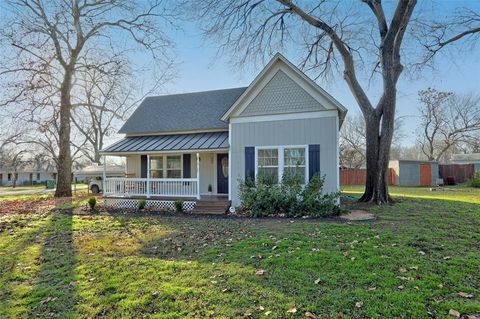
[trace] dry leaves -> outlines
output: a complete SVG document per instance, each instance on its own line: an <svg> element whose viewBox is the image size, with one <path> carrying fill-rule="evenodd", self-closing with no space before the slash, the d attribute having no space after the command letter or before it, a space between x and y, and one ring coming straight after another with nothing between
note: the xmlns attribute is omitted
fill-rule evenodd
<svg viewBox="0 0 480 319"><path fill-rule="evenodd" d="M450 309L449 311L449 315L457 318L460 318L461 315L460 312L456 311L457 310Z"/></svg>
<svg viewBox="0 0 480 319"><path fill-rule="evenodd" d="M287 310L287 313L290 314L295 314L297 312L297 308L294 306L291 307L291 308Z"/></svg>
<svg viewBox="0 0 480 319"><path fill-rule="evenodd" d="M357 308L362 308L363 306L363 302L361 301L357 302L355 304L356 309Z"/></svg>
<svg viewBox="0 0 480 319"><path fill-rule="evenodd" d="M473 294L469 294L464 292L459 292L458 295L459 296L463 298L465 298L470 299L474 297L474 295Z"/></svg>
<svg viewBox="0 0 480 319"><path fill-rule="evenodd" d="M306 312L305 313L305 317L315 319L313 318L317 318L318 317L314 314L308 311Z"/></svg>
<svg viewBox="0 0 480 319"><path fill-rule="evenodd" d="M260 276L264 275L266 272L266 270L262 269L258 269L255 273L255 275Z"/></svg>

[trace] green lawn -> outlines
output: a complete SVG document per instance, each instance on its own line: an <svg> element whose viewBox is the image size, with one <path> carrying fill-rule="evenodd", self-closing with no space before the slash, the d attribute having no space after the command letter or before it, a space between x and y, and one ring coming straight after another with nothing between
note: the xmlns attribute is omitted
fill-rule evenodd
<svg viewBox="0 0 480 319"><path fill-rule="evenodd" d="M46 189L45 183L40 183L42 184L32 185L18 185L14 188L11 186L0 186L0 191L5 191L14 192L18 191L35 190L41 190ZM83 186L87 186L87 184L81 183L77 183L76 186L78 187ZM74 186L74 184L73 183L72 186L72 190Z"/></svg>
<svg viewBox="0 0 480 319"><path fill-rule="evenodd" d="M18 185L14 188L11 186L0 186L0 191L14 191L33 190L38 190L45 189L45 185L43 182L42 184L32 185Z"/></svg>
<svg viewBox="0 0 480 319"><path fill-rule="evenodd" d="M41 214L12 214L0 216L0 318L58 317L65 318L144 318L304 318L307 311L321 318L447 318L450 308L465 314L480 314L480 191L466 188L441 193L419 188L393 188L392 192L399 201L393 206L368 208L379 217L375 222L343 223L333 220L254 219L113 213L82 215L59 211ZM345 204L350 207L362 189L351 187L345 190ZM458 296L459 292L465 293L468 298Z"/></svg>

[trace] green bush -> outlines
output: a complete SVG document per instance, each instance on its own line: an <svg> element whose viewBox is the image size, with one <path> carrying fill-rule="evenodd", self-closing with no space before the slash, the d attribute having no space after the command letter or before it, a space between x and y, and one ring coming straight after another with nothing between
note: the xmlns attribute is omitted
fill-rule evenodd
<svg viewBox="0 0 480 319"><path fill-rule="evenodd" d="M339 193L322 194L324 179L318 175L314 175L308 184L302 187L300 176L283 176L281 183L277 184L272 181L259 177L256 183L251 180L244 182L240 182L240 196L242 208L246 211L248 216L255 217L260 217L272 215L281 215L289 217L304 216L320 217L336 215L340 214L340 209L337 204Z"/></svg>
<svg viewBox="0 0 480 319"><path fill-rule="evenodd" d="M471 181L470 184L471 187L480 188L480 171L477 171Z"/></svg>
<svg viewBox="0 0 480 319"><path fill-rule="evenodd" d="M146 205L146 201L144 200L140 200L138 203L138 209L141 210L145 209Z"/></svg>
<svg viewBox="0 0 480 319"><path fill-rule="evenodd" d="M95 207L97 202L95 197L92 197L88 199L88 204L91 210L93 210Z"/></svg>
<svg viewBox="0 0 480 319"><path fill-rule="evenodd" d="M179 213L182 213L183 211L183 201L181 200L176 200L174 204L175 206L175 211Z"/></svg>

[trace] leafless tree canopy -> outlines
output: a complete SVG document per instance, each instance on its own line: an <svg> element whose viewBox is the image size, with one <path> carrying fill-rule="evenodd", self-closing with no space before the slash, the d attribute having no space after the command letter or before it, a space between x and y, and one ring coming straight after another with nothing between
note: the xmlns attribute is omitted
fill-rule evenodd
<svg viewBox="0 0 480 319"><path fill-rule="evenodd" d="M431 21L426 21L418 20L418 38L426 49L423 63L431 60L439 51L445 47L451 46L458 43L462 44L461 48L469 47L473 49L479 45L480 41L480 13L477 1L472 1L472 4L476 2L477 6L470 8L463 7L456 9L454 13L449 17Z"/></svg>
<svg viewBox="0 0 480 319"><path fill-rule="evenodd" d="M221 39L221 49L230 51L238 62L242 63L254 56L264 57L269 56L276 50L301 52L300 68L314 72L318 76L328 74L335 70L341 70L344 78L359 106L366 122L366 151L367 177L366 190L360 201L374 202L379 204L391 201L385 180L394 128L397 82L403 70L401 55L402 44L416 5L416 0L400 0L392 9L389 4L386 8L380 0L365 0L361 2L339 1L318 1L304 2L288 0L243 0L239 1L209 0L194 3L195 11L199 13L207 34ZM378 101L372 101L365 91L366 84L361 82L357 72L363 69L373 76L377 76L383 82L383 91Z"/></svg>
<svg viewBox="0 0 480 319"><path fill-rule="evenodd" d="M366 163L366 134L365 121L361 114L357 113L350 114L345 120L340 131L339 151L340 153L340 164L342 167L355 168L365 167ZM403 130L403 118L397 118L395 122L395 130L391 153L391 159L404 159L404 154L405 150L402 146L402 142L405 137Z"/></svg>
<svg viewBox="0 0 480 319"><path fill-rule="evenodd" d="M457 152L461 147L466 147L470 144L475 147L475 141L480 131L480 95L471 94L461 96L448 92L443 92L430 88L419 92L419 99L421 104L419 108L421 122L420 127L421 136L418 141L420 144L423 152L429 160L443 161L447 161L452 152Z"/></svg>
<svg viewBox="0 0 480 319"><path fill-rule="evenodd" d="M131 52L147 52L153 59L150 68L163 70L171 66L170 51L172 44L164 32L172 23L173 18L166 9L164 3L160 1L101 0L46 1L36 0L9 0L4 3L7 9L0 33L0 44L2 48L0 68L0 85L3 90L0 106L10 106L29 116L40 128L41 133L48 132L47 143L57 142L58 185L56 196L70 196L72 157L71 144L76 142L71 136L71 126L72 112L77 105L86 103L74 98L77 84L82 82L82 74L95 69L100 73L107 73L116 65L129 59ZM84 145L90 141L86 138L79 142Z"/></svg>

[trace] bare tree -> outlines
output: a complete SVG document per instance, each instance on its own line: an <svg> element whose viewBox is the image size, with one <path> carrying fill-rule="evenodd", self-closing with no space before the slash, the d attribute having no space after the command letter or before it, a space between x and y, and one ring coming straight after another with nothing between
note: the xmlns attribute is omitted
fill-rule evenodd
<svg viewBox="0 0 480 319"><path fill-rule="evenodd" d="M346 118L342 126L340 133L339 149L340 153L340 164L342 167L359 168L365 165L366 160L366 156L365 152L366 148L365 129L365 122L361 114L356 113L354 116L350 116Z"/></svg>
<svg viewBox="0 0 480 319"><path fill-rule="evenodd" d="M12 188L15 188L17 183L18 175L19 170L28 165L29 163L28 159L26 158L27 152L25 149L9 148L4 147L0 149L0 163L2 163L2 168L7 171L11 174Z"/></svg>
<svg viewBox="0 0 480 319"><path fill-rule="evenodd" d="M50 1L32 0L7 0L6 5L9 11L1 30L1 44L5 49L0 74L4 80L3 86L8 95L2 105L25 105L26 100L48 100L48 104L58 106L58 183L55 196L71 196L71 172L72 168L71 135L72 93L78 71L88 67L81 61L90 61L89 56L115 56L126 50L119 44L128 41L136 43L136 48L146 50L153 54L156 62L168 60L167 55L170 42L163 32L164 26L170 22L161 2L141 2L126 0L76 0L68 1L54 0Z"/></svg>
<svg viewBox="0 0 480 319"><path fill-rule="evenodd" d="M449 18L436 21L417 21L419 30L418 37L426 49L426 54L424 62L431 60L440 50L457 42L462 42L463 47L467 45L474 46L478 45L480 38L480 13L478 6L471 8L458 8Z"/></svg>
<svg viewBox="0 0 480 319"><path fill-rule="evenodd" d="M391 13L385 11L381 0L365 0L361 3L333 1L297 2L290 0L263 1L255 0L209 0L195 2L195 13L200 15L206 27L207 35L218 36L223 39L221 49L231 51L240 63L255 54L262 56L269 55L273 51L303 44L305 48L300 67L320 76L338 68L343 70L343 76L364 117L366 125L366 157L367 175L365 191L360 201L382 204L390 202L386 180L390 150L393 135L397 92L397 82L403 70L401 58L403 40L416 4L416 0L399 0ZM375 102L366 93L366 85L361 83L356 71L367 68L382 81L383 87L379 100Z"/></svg>
<svg viewBox="0 0 480 319"><path fill-rule="evenodd" d="M342 126L340 133L340 165L345 167L358 168L366 165L366 136L365 121L360 113L356 113L346 118ZM404 118L398 116L395 120L395 129L391 152L391 158L400 158L402 153L402 147L401 143L404 138L403 128L403 122Z"/></svg>
<svg viewBox="0 0 480 319"><path fill-rule="evenodd" d="M463 96L458 96L449 92L442 92L429 88L419 92L419 97L421 104L419 108L421 122L420 123L421 138L419 140L423 152L428 160L434 160L436 161L445 160L450 151L455 151L463 143L467 142L471 135L480 132L480 96L471 94Z"/></svg>
<svg viewBox="0 0 480 319"><path fill-rule="evenodd" d="M162 74L157 74L153 81L147 85L136 80L132 76L133 72L126 61L109 61L100 69L93 65L85 71L79 72L74 100L72 104L72 122L75 130L86 142L81 152L90 162L101 164L100 150L103 149L105 141L115 133L119 126L131 112L136 105L147 96L155 92L171 78L169 65ZM143 76L137 71L138 77ZM144 75L149 72L145 71Z"/></svg>

